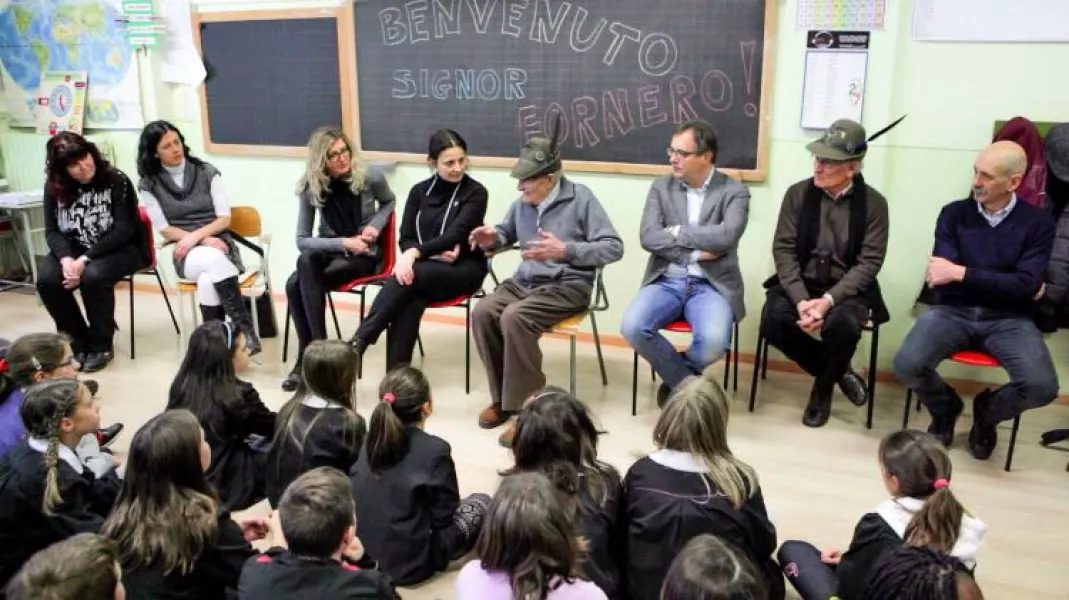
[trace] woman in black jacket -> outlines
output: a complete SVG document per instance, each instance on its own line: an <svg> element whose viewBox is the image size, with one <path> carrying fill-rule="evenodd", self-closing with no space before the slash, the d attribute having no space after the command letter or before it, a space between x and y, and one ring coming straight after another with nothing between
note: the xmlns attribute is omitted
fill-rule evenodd
<svg viewBox="0 0 1069 600"><path fill-rule="evenodd" d="M207 478L217 491L222 505L228 510L234 511L246 509L265 497L266 442L273 436L276 414L264 405L252 384L238 379L236 373L247 368L250 358L242 332L229 322L209 321L196 328L190 339L186 355L171 385L167 409L188 409L198 418L212 453Z"/></svg>
<svg viewBox="0 0 1069 600"><path fill-rule="evenodd" d="M140 223L137 197L133 186L127 176L104 160L96 146L78 134L63 131L51 138L46 145L46 180L43 203L45 234L50 253L41 261L36 284L39 295L59 331L69 336L76 359L87 373L103 369L113 357L113 340L115 325L115 286L118 281L147 266L150 260L147 236ZM80 290L85 308L85 318L74 296L75 289Z"/></svg>
<svg viewBox="0 0 1069 600"><path fill-rule="evenodd" d="M237 524L220 504L204 474L211 461L210 450L195 416L186 410L169 410L148 421L133 437L123 484L113 510L101 530L102 534L116 541L122 554L123 578L128 600L222 600L236 590L243 564L256 553L248 542L264 538L268 530L264 519L249 519Z"/></svg>
<svg viewBox="0 0 1069 600"><path fill-rule="evenodd" d="M586 407L566 391L553 385L535 393L525 404L517 419L516 433L511 444L516 466L502 474L506 476L521 472L539 472L545 474L571 502L568 508L577 532L588 543L588 555L581 563L583 575L599 587L611 600L620 597L619 554L620 542L617 521L621 491L621 478L616 469L597 459L597 442L599 434Z"/></svg>
<svg viewBox="0 0 1069 600"><path fill-rule="evenodd" d="M622 522L625 532L625 556L622 568L626 582L626 598L633 600L657 600L670 563L692 537L705 533L713 534L742 551L757 567L767 583L770 600L782 600L785 595L783 577L772 557L777 545L776 530L768 516L756 472L752 467L735 457L727 445L726 430L730 403L717 383L696 376L679 385L669 398L655 428L653 438L658 450L636 462L625 476Z"/></svg>
<svg viewBox="0 0 1069 600"><path fill-rule="evenodd" d="M402 252L383 288L376 296L370 311L350 341L361 356L369 344L374 344L383 331L387 331L387 371L410 362L422 316L428 304L474 294L481 286L488 269L482 249L469 247L469 234L484 221L489 196L484 186L467 175L467 144L458 132L443 128L432 135L429 142L428 160L436 175L413 186L409 193L400 227L399 246Z"/></svg>

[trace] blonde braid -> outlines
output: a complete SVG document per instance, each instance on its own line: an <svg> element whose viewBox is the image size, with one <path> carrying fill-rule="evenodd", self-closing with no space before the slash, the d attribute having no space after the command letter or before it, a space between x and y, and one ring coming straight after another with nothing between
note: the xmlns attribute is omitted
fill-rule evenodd
<svg viewBox="0 0 1069 600"><path fill-rule="evenodd" d="M47 515L51 516L56 505L63 501L59 492L58 477L58 455L59 449L58 424L64 411L61 407L57 407L57 411L49 422L48 432L49 430L48 446L44 456L44 460L46 468L46 478L43 501L43 512Z"/></svg>

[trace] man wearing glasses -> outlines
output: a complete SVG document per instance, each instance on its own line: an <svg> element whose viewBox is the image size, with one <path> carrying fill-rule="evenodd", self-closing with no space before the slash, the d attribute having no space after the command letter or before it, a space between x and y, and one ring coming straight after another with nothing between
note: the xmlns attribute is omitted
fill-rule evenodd
<svg viewBox="0 0 1069 600"><path fill-rule="evenodd" d="M697 120L682 124L674 134L667 152L673 172L654 181L647 196L640 227L640 240L643 248L650 253L642 287L629 306L622 321L622 333L636 352L648 361L663 380L657 394L658 406L663 406L672 390L689 377L700 375L706 366L718 361L730 346L733 324L744 316L744 286L736 251L748 221L750 194L746 186L715 169L718 142L716 132L709 123ZM667 324L684 319L692 329L691 346L680 354L660 332Z"/></svg>
<svg viewBox="0 0 1069 600"><path fill-rule="evenodd" d="M516 179L521 197L512 203L501 223L496 226L483 225L472 231L469 242L488 251L507 249L519 243L522 260L514 275L476 305L472 315L473 336L488 377L492 404L480 413L479 426L488 430L504 424L519 411L528 395L546 385L538 339L555 324L588 309L593 291L597 269L621 259L625 248L607 213L589 188L564 177L556 133L559 124L548 137L531 137L510 174ZM516 427L513 422L499 438L501 445L511 446Z"/></svg>
<svg viewBox="0 0 1069 600"><path fill-rule="evenodd" d="M889 320L876 278L884 261L888 236L888 212L886 200L878 191L866 184L860 172L867 145L865 129L858 123L844 119L834 122L819 139L806 146L814 157L813 176L791 186L784 195L772 248L776 274L765 282L767 297L763 311L761 331L766 340L815 378L803 419L804 425L821 428L829 419L833 391L836 384L853 404L860 407L869 401L865 381L849 367L866 321L883 322Z"/></svg>

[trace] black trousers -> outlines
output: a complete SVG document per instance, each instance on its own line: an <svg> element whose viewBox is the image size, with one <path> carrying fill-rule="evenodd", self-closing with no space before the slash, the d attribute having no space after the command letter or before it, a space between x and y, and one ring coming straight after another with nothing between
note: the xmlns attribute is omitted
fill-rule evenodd
<svg viewBox="0 0 1069 600"><path fill-rule="evenodd" d="M783 543L778 551L777 558L786 577L803 600L828 600L836 596L840 584L833 566L823 563L820 557L820 550L807 542L790 540Z"/></svg>
<svg viewBox="0 0 1069 600"><path fill-rule="evenodd" d="M137 271L145 261L136 250L130 249L99 257L93 260L85 267L78 287L85 310L84 317L73 291L63 288L63 273L60 261L50 254L39 259L37 290L44 305L55 323L57 331L64 333L70 338L73 352L112 352L115 327L115 285L123 278Z"/></svg>
<svg viewBox="0 0 1069 600"><path fill-rule="evenodd" d="M378 258L364 255L350 256L335 252L307 251L301 253L297 260L295 272L288 278L285 286L289 310L293 321L298 340L297 364L301 364L304 350L312 340L326 339L326 295L328 291L357 278L374 274L378 268Z"/></svg>
<svg viewBox="0 0 1069 600"><path fill-rule="evenodd" d="M414 264L414 279L411 285L402 285L393 277L388 278L382 289L376 296L369 312L355 335L370 345L375 343L382 332L387 329L387 371L411 361L414 347L416 343L422 316L428 304L473 294L480 288L488 271L484 259L463 259L451 264L433 260L420 260Z"/></svg>
<svg viewBox="0 0 1069 600"><path fill-rule="evenodd" d="M806 333L797 324L799 317L797 308L780 285L776 285L768 290L762 316L762 336L794 362L815 378L815 390L821 394L831 394L835 385L848 370L862 333L862 327L868 318L869 310L866 304L858 298L849 298L835 305L825 316L819 340ZM812 298L820 296L810 289Z"/></svg>

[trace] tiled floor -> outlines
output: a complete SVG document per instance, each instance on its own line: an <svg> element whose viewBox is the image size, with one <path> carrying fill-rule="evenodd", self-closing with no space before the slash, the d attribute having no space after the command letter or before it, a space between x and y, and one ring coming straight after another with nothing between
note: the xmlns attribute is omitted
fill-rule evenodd
<svg viewBox="0 0 1069 600"><path fill-rule="evenodd" d="M743 365L730 430L733 451L756 468L761 477L765 497L783 539L800 538L845 549L857 519L885 498L875 457L879 436L900 424L903 389L884 385L878 391L877 419L873 431L864 429L864 412L838 397L830 424L817 431L801 426L800 415L810 384L798 375L771 372L762 386L756 413L746 412L750 370ZM1039 433L1055 426L1069 426L1069 410L1059 405L1028 413L1023 421L1012 474L1001 471L1008 431L1002 431L1000 447L989 462L974 461L962 447L969 417L964 420L952 456L955 462L954 490L969 509L991 525L976 573L988 599L1066 599L1069 595L1069 575L1064 558L1069 529L1069 455L1037 446ZM456 326L425 323L422 335L428 353L422 364L434 387L435 413L426 428L451 442L463 493L495 490L499 471L509 465L509 453L496 444L497 432L478 429L475 415L488 401L485 378L475 358L472 394L463 393L463 332ZM117 319L123 328L116 337L116 361L100 374L104 422L123 421L129 429L115 445L123 453L134 430L165 406L167 390L181 356L161 295L137 293L137 360L130 361L125 290L120 288ZM600 385L593 348L580 343L578 396L593 409L608 434L601 441L603 457L623 471L638 457L652 449L651 433L657 414L647 368L641 372L639 417L630 417L631 352L607 347L608 387ZM3 292L0 296L0 336L13 339L24 333L53 328L49 317L31 296ZM265 341L263 363L244 375L256 385L266 402L276 410L288 398L278 385L289 369L281 363L281 337ZM367 354L359 409L368 414L385 360L381 346ZM543 342L550 381L567 386L568 343L549 339ZM416 589L402 590L403 597L417 599L452 598L453 576L448 573ZM356 326L356 313L339 311L346 337ZM926 427L927 416L918 416L912 422ZM266 512L265 503L252 512Z"/></svg>

